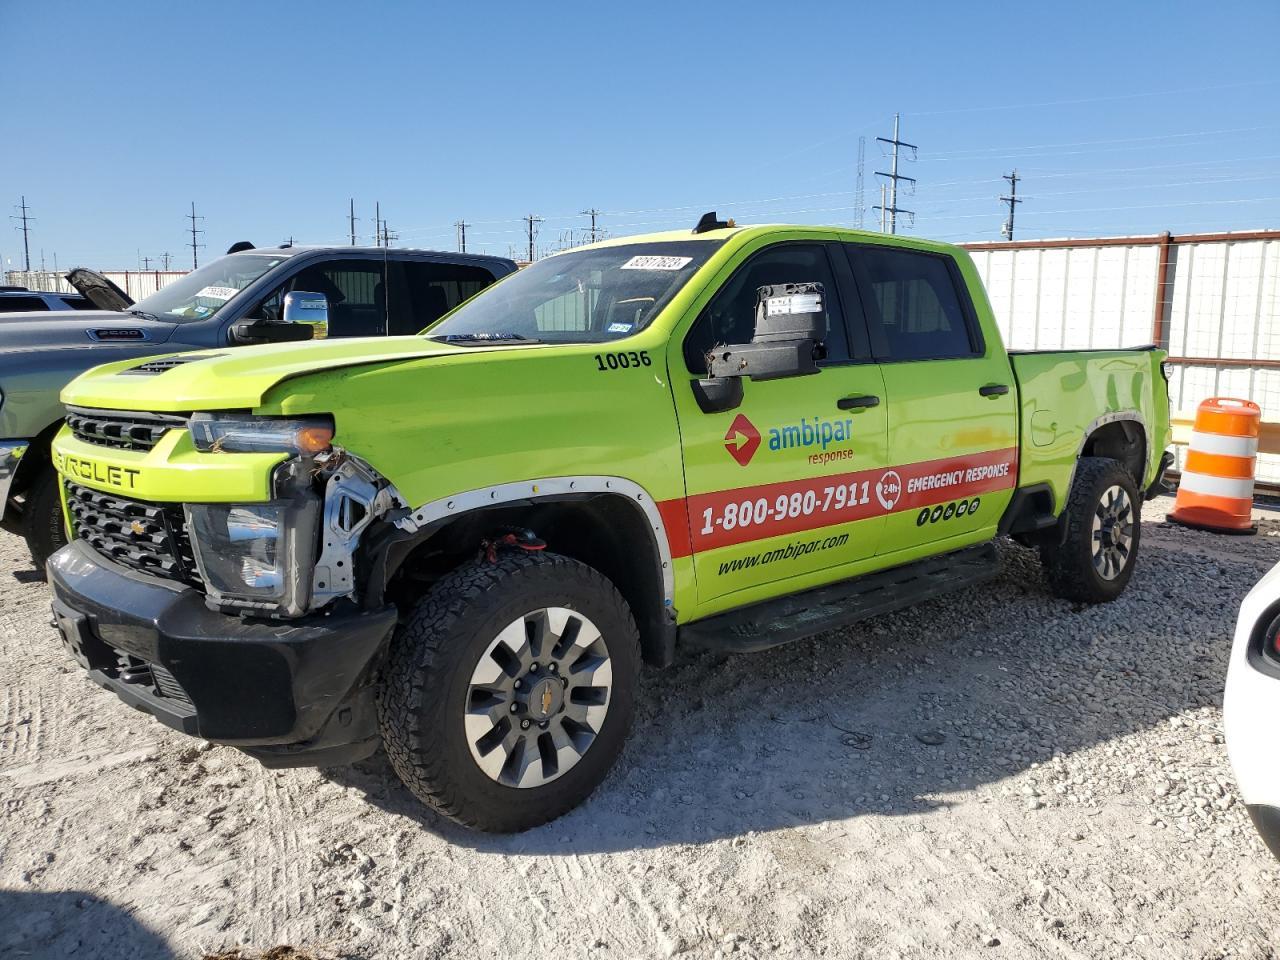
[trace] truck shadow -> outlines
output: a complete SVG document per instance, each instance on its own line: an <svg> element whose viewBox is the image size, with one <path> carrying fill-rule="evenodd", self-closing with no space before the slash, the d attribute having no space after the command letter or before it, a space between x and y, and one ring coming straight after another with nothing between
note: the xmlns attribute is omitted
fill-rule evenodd
<svg viewBox="0 0 1280 960"><path fill-rule="evenodd" d="M1120 600L1100 607L1080 607L1049 597L1034 551L1002 543L1002 575L981 587L806 641L747 656L698 655L667 671L645 670L634 729L621 762L584 805L557 821L517 836L491 836L465 830L429 812L401 785L383 755L326 775L363 791L369 800L462 846L504 854L576 854L708 842L760 831L860 817L927 813L948 806L951 796L1158 724L1189 709L1219 704L1239 600L1270 565L1257 550L1205 559L1203 549L1222 549L1209 535L1149 524L1136 577Z"/></svg>
<svg viewBox="0 0 1280 960"><path fill-rule="evenodd" d="M0 956L55 960L70 957L126 957L130 960L174 960L177 956L164 939L141 923L122 908L85 891L32 892L0 889Z"/></svg>

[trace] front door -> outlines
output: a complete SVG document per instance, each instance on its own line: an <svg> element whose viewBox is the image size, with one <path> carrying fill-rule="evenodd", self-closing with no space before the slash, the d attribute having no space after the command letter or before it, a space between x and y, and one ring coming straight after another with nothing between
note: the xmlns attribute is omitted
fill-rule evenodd
<svg viewBox="0 0 1280 960"><path fill-rule="evenodd" d="M1012 495L1017 475L1017 394L1008 357L999 341L984 342L975 309L954 259L946 256L888 246L846 244L866 309L873 351L881 364L888 407L888 450L901 486L894 510L888 515L879 554L939 552L991 537Z"/></svg>
<svg viewBox="0 0 1280 960"><path fill-rule="evenodd" d="M753 251L718 278L719 287L682 342L686 377L673 376L683 449L690 533L701 613L760 600L838 577L835 569L875 555L884 521L876 491L886 463L886 404L879 366L869 361L867 349L851 351L847 319L856 321L854 342L866 339L858 298L848 296L852 277L837 245L793 240ZM828 317L827 358L818 374L759 382L745 381L742 405L728 412L704 413L698 407L689 384L706 373L705 355L713 345L750 342L758 289L761 285L815 281L824 284Z"/></svg>

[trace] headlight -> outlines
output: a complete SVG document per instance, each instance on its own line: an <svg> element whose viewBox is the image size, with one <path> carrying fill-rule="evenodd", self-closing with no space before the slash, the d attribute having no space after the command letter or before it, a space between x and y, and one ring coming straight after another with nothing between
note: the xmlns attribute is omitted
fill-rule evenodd
<svg viewBox="0 0 1280 960"><path fill-rule="evenodd" d="M206 452L283 452L308 456L320 453L330 448L334 433L332 417L316 416L298 418L255 416L239 414L194 413L189 422L189 430L196 448Z"/></svg>
<svg viewBox="0 0 1280 960"><path fill-rule="evenodd" d="M195 559L209 597L220 604L296 617L305 612L309 603L311 572L314 561L319 501L313 494L291 501L249 505L187 504L185 511Z"/></svg>

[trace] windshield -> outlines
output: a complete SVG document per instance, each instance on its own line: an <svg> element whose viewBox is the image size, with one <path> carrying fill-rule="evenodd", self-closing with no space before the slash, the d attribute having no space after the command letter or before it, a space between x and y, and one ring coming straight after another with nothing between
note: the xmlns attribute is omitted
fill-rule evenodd
<svg viewBox="0 0 1280 960"><path fill-rule="evenodd" d="M287 258L282 256L238 254L224 257L196 270L136 304L130 311L154 316L159 319L180 322L206 319L214 314L240 291Z"/></svg>
<svg viewBox="0 0 1280 960"><path fill-rule="evenodd" d="M623 338L645 328L723 241L706 240L632 244L595 248L561 254L536 262L468 302L427 332L431 339L484 342L518 340L565 343L601 342Z"/></svg>

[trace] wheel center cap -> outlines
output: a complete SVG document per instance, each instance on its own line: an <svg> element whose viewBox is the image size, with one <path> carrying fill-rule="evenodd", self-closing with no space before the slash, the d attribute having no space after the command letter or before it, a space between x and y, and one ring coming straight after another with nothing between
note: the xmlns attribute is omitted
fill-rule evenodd
<svg viewBox="0 0 1280 960"><path fill-rule="evenodd" d="M547 719L559 711L563 700L563 685L558 677L548 677L539 681L530 688L526 702L529 715L532 719L539 721Z"/></svg>

